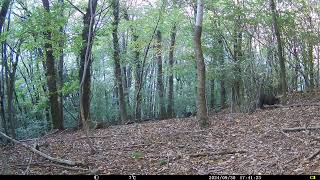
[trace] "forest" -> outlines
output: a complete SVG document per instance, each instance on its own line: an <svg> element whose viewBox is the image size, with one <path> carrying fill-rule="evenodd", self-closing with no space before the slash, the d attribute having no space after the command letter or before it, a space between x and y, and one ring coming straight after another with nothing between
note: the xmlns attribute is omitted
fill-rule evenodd
<svg viewBox="0 0 320 180"><path fill-rule="evenodd" d="M319 123L320 93L320 0L314 0L25 0L0 0L0 162L0 174L215 174L320 174L320 127Z"/></svg>

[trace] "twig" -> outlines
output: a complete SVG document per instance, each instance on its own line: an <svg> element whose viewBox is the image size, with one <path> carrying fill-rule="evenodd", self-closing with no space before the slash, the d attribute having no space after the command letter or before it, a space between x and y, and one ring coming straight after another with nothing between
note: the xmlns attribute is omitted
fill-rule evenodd
<svg viewBox="0 0 320 180"><path fill-rule="evenodd" d="M71 1L67 0L68 3L72 6L79 12L83 15L86 14L84 12L80 10L77 6L74 5Z"/></svg>
<svg viewBox="0 0 320 180"><path fill-rule="evenodd" d="M247 151L241 150L237 151L225 151L213 153L207 153L209 152L203 153L189 154L190 157L194 157L207 156L221 155L234 154L238 153L241 154L247 153Z"/></svg>
<svg viewBox="0 0 320 180"><path fill-rule="evenodd" d="M85 164L81 162L79 162L68 160L61 159L52 157L38 150L23 143L10 137L5 134L1 132L0 131L0 135L1 135L7 139L8 139L15 143L20 145L37 154L51 161L52 162L56 163L63 164L71 166L85 166Z"/></svg>
<svg viewBox="0 0 320 180"><path fill-rule="evenodd" d="M296 127L294 128L283 128L282 131L286 133L287 132L297 132L307 130L320 130L320 127Z"/></svg>

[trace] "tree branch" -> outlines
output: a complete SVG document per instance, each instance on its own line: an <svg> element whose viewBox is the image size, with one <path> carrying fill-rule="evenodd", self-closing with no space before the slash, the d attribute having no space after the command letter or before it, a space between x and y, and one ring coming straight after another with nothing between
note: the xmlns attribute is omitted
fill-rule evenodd
<svg viewBox="0 0 320 180"><path fill-rule="evenodd" d="M72 166L87 166L82 162L80 162L68 160L56 158L50 156L32 147L28 146L28 145L23 143L8 136L2 132L0 132L0 135L13 142L24 147L29 150L49 160L54 163L62 164Z"/></svg>
<svg viewBox="0 0 320 180"><path fill-rule="evenodd" d="M72 6L79 12L83 15L86 14L82 11L69 0L66 1Z"/></svg>

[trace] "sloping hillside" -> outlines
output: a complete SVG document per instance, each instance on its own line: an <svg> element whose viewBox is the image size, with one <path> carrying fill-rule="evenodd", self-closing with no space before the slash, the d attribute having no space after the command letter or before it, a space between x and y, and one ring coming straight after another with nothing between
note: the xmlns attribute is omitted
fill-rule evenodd
<svg viewBox="0 0 320 180"><path fill-rule="evenodd" d="M320 140L320 130L312 130L292 132L282 132L283 128L305 127L303 126L314 127L319 126L319 112L320 106L302 106L284 107L272 109L258 110L252 114L233 114L219 113L210 117L211 124L209 129L202 130L198 127L195 117L178 119L171 119L141 124L134 124L119 126L113 126L108 128L93 131L91 137L97 150L97 154L91 155L84 137L84 132L62 131L37 140L41 151L54 157L65 159L83 161L88 167L68 167L54 164L20 146L1 147L2 161L0 165L2 173L17 174L86 174L88 168L98 170L102 174L311 174L320 174L319 164L319 157L316 153L320 150L319 144ZM305 104L312 103L319 99L318 93L304 97L299 97ZM292 95L289 102L294 103L299 102L293 100L298 95ZM23 142L32 146L36 140L30 140Z"/></svg>

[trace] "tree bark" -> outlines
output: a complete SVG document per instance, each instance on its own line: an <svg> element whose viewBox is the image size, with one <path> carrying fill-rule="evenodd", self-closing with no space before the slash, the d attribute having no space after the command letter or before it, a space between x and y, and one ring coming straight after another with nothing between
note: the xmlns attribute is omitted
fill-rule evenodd
<svg viewBox="0 0 320 180"><path fill-rule="evenodd" d="M194 38L195 52L197 64L197 77L198 81L197 88L197 118L201 127L203 128L209 126L206 103L205 82L205 66L201 43L202 28L203 16L204 0L197 0L197 12L196 16L195 33Z"/></svg>
<svg viewBox="0 0 320 180"><path fill-rule="evenodd" d="M159 97L159 106L160 110L159 115L159 119L164 119L166 114L164 100L164 93L163 78L162 61L162 38L161 31L159 30L157 30L156 39L157 39L156 50L157 68L157 89Z"/></svg>
<svg viewBox="0 0 320 180"><path fill-rule="evenodd" d="M9 76L7 82L7 102L8 122L10 123L11 129L10 127L12 137L15 138L16 136L15 130L16 128L16 121L14 118L14 110L13 101L14 97L15 85L16 71L20 54L20 52L21 42L20 42L17 48L18 48L15 56L15 60L13 60L13 54L12 54L11 65L9 70L8 68L8 74Z"/></svg>
<svg viewBox="0 0 320 180"><path fill-rule="evenodd" d="M127 115L125 99L124 91L123 86L121 73L120 56L120 52L118 36L119 15L119 8L120 10L119 4L119 0L112 0L113 14L114 18L113 25L112 38L113 36L113 46L114 70L114 74L115 76L118 89L119 108L120 112L121 123L123 124L125 123L127 119Z"/></svg>
<svg viewBox="0 0 320 180"><path fill-rule="evenodd" d="M9 7L9 6L11 2L11 0L3 0L2 6L0 12L0 31L2 31L2 27L3 27L5 21L5 17L6 17Z"/></svg>
<svg viewBox="0 0 320 180"><path fill-rule="evenodd" d="M80 69L79 73L80 85L81 87L81 83L83 80L83 89L81 93L80 91L80 110L81 112L83 110L82 114L80 111L80 119L84 119L86 123L89 120L90 108L91 83L91 68L92 60L91 55L93 40L93 33L94 19L96 18L92 17L95 13L97 5L97 0L89 0L87 9L86 13L83 18L83 22L82 39L83 43L82 48L80 54ZM80 123L80 128L83 124L81 120Z"/></svg>
<svg viewBox="0 0 320 180"><path fill-rule="evenodd" d="M122 69L123 79L123 85L125 100L127 108L127 110L129 110L128 114L129 120L130 118L130 98L129 98L131 83L131 66L127 61L127 60L122 61L124 62ZM120 52L126 57L128 56L127 53L127 48L126 35L125 33L121 33L121 47L122 47Z"/></svg>
<svg viewBox="0 0 320 180"><path fill-rule="evenodd" d="M234 77L235 75L234 80L232 87L232 102L231 111L234 112L240 112L241 110L241 91L240 93L241 87L241 68L240 66L242 58L242 40L241 23L240 25L241 17L239 14L235 20L234 39L234 65L233 67ZM239 8L239 2L237 2L238 10Z"/></svg>
<svg viewBox="0 0 320 180"><path fill-rule="evenodd" d="M174 51L176 40L176 24L174 24L172 29L171 32L171 40L169 52L169 81L168 96L168 100L167 115L170 119L171 118L175 116L174 107L174 92L173 85L174 87L173 80L173 74L174 56Z"/></svg>
<svg viewBox="0 0 320 180"><path fill-rule="evenodd" d="M213 110L214 110L215 106L215 100L214 95L215 83L214 79L211 79L210 82L210 91L211 95L210 102L210 109Z"/></svg>
<svg viewBox="0 0 320 180"><path fill-rule="evenodd" d="M270 0L270 5L272 13L273 25L273 26L277 40L278 55L280 67L280 78L282 95L285 97L286 97L287 90L286 73L285 60L283 54L283 49L282 45L281 32L278 23L278 15L276 11L276 5L274 1L275 0Z"/></svg>
<svg viewBox="0 0 320 180"><path fill-rule="evenodd" d="M49 94L49 101L50 107L53 126L54 129L63 129L63 124L62 119L60 119L61 111L59 107L59 103L58 99L59 95L57 89L56 71L54 58L53 51L53 47L50 41L52 41L52 33L49 29L45 32L46 42L44 46L45 50L46 62L46 69L47 79ZM43 6L48 14L50 13L49 1L47 0L42 0ZM50 21L51 20L47 19L47 26L50 26Z"/></svg>
<svg viewBox="0 0 320 180"><path fill-rule="evenodd" d="M221 69L220 82L220 108L223 109L227 106L225 104L226 100L226 96L225 81L225 75L224 58L224 54L222 38L220 36L219 42L218 40L220 50L219 55L219 60Z"/></svg>
<svg viewBox="0 0 320 180"><path fill-rule="evenodd" d="M92 60L91 55L92 46L93 42L93 30L95 17L95 13L97 5L97 0L89 0L88 2L88 6L86 14L84 16L84 27L82 37L84 39L85 43L81 52L81 60L80 64L84 67L80 69L80 83L80 115L82 124L86 134L87 140L87 144L88 144L90 148L91 154L94 154L96 151L94 147L94 143L92 143L89 137L89 125L91 121L89 121L90 105L90 93L91 77L90 72ZM81 73L81 69L83 70Z"/></svg>
<svg viewBox="0 0 320 180"><path fill-rule="evenodd" d="M60 55L58 65L59 84L59 99L60 117L61 121L64 122L64 118L63 103L63 97L64 99L62 88L63 90L64 80L63 74L64 64L64 50L63 52L64 45L64 41L62 38L59 43L60 53ZM62 34L64 34L64 27L60 27L59 32ZM60 5L64 8L64 0L59 0ZM63 11L62 9L61 15L63 16Z"/></svg>
<svg viewBox="0 0 320 180"><path fill-rule="evenodd" d="M141 68L140 53L138 47L134 47L133 54L134 54L135 72L135 96L134 94L135 100L135 119L138 121L142 120L141 119L141 93L138 93L140 84L141 84ZM136 32L133 32L133 41L135 45L138 40L138 36Z"/></svg>
<svg viewBox="0 0 320 180"><path fill-rule="evenodd" d="M313 90L315 86L314 71L314 66L313 51L313 45L311 41L311 39L308 43L308 57L309 67L310 83L310 89Z"/></svg>
<svg viewBox="0 0 320 180"><path fill-rule="evenodd" d="M6 134L8 129L7 124L7 122L5 114L4 105L4 92L3 87L4 85L2 81L1 80L3 79L0 79L0 109L1 113L2 125L4 129L4 130ZM4 23L5 23L5 19L8 11L11 0L4 0L2 4L2 6L0 12L0 37L2 32L2 31ZM3 56L4 47L2 43L2 54ZM2 59L3 65L4 63L4 59ZM3 67L2 65L2 69L3 70ZM2 71L2 73L4 72Z"/></svg>

